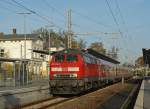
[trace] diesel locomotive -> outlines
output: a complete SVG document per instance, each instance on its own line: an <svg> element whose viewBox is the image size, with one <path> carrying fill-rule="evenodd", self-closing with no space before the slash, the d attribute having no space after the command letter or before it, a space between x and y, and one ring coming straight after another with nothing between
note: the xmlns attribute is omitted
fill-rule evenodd
<svg viewBox="0 0 150 109"><path fill-rule="evenodd" d="M50 92L53 94L78 94L85 91L93 88L97 88L102 86L103 85L111 82L115 82L120 81L123 76L125 79L130 77L131 74L130 73L127 68L120 68L119 66L119 62L115 60L97 52L91 49L84 50L74 49L66 49L61 51L60 51L53 54L52 59L50 65L50 83L49 81L50 87Z"/></svg>

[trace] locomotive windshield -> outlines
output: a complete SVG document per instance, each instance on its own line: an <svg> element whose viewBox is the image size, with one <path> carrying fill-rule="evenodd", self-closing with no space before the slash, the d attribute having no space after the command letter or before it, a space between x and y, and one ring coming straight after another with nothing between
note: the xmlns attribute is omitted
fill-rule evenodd
<svg viewBox="0 0 150 109"><path fill-rule="evenodd" d="M77 57L78 56L69 54L68 56L67 54L67 61L77 61Z"/></svg>
<svg viewBox="0 0 150 109"><path fill-rule="evenodd" d="M55 58L55 62L60 62L64 61L65 58L64 55L56 55Z"/></svg>

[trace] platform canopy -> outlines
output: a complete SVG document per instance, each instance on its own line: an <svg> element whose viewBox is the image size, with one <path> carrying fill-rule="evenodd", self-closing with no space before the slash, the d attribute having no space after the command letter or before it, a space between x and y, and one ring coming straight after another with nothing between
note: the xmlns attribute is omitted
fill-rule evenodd
<svg viewBox="0 0 150 109"><path fill-rule="evenodd" d="M29 61L29 59L24 59L14 58L10 58L0 57L0 61L5 62L10 62L23 61Z"/></svg>
<svg viewBox="0 0 150 109"><path fill-rule="evenodd" d="M54 55L52 54L56 53L56 51L52 51L44 50L39 50L31 49L32 51L38 53L48 55Z"/></svg>
<svg viewBox="0 0 150 109"><path fill-rule="evenodd" d="M96 50L91 49L87 49L87 52L92 55L98 58L102 59L106 61L108 61L115 64L120 64L120 62L109 57L95 51Z"/></svg>

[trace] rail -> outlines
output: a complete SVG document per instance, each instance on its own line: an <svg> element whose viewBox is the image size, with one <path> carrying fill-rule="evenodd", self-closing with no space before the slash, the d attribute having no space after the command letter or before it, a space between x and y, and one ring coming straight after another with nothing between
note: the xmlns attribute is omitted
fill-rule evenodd
<svg viewBox="0 0 150 109"><path fill-rule="evenodd" d="M128 108L134 105L134 102L133 102L136 98L136 96L139 90L140 86L140 84L137 85L133 88L131 92L125 101L122 105L120 109L130 109ZM131 105L130 106L130 104L131 104Z"/></svg>

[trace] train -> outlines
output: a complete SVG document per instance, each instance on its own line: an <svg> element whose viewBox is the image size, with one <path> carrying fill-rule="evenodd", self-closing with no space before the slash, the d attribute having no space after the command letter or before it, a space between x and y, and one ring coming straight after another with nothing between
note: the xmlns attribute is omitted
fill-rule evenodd
<svg viewBox="0 0 150 109"><path fill-rule="evenodd" d="M101 87L106 84L115 82L120 81L122 77L125 79L130 78L131 75L127 68L122 68L118 65L121 63L109 57L95 51L96 50L90 49L83 50L77 49L64 49L53 54L52 57L50 64L50 82L49 80L50 90L51 94L78 94L86 91L92 89L96 88Z"/></svg>

